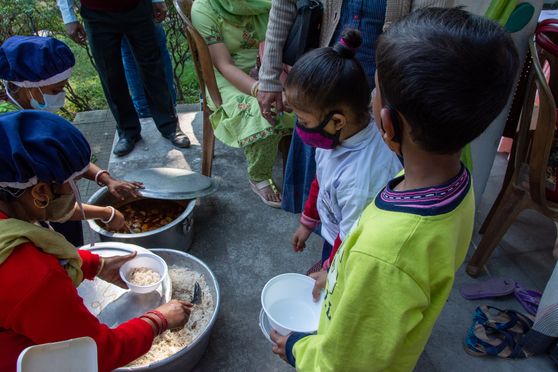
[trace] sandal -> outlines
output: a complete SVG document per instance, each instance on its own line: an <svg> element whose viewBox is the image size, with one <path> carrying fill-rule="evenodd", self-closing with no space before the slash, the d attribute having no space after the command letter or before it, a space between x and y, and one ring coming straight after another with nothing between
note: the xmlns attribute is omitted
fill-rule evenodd
<svg viewBox="0 0 558 372"><path fill-rule="evenodd" d="M465 299L470 300L498 297L509 295L514 292L516 282L510 279L502 278L492 278L482 282L478 281L463 284L459 290L461 294Z"/></svg>
<svg viewBox="0 0 558 372"><path fill-rule="evenodd" d="M515 284L514 296L523 307L526 310L532 315L536 315L538 308L542 295L540 292L523 288L519 283Z"/></svg>
<svg viewBox="0 0 558 372"><path fill-rule="evenodd" d="M523 350L521 345L514 340L514 335L508 332L483 324L475 322L471 327L465 340L465 351L469 354L475 356L496 356L501 358L514 359L519 359L526 358L527 354Z"/></svg>
<svg viewBox="0 0 558 372"><path fill-rule="evenodd" d="M274 208L281 208L281 201L277 202L266 199L265 194L262 193L262 190L270 186L275 195L281 196L275 184L272 179L267 179L269 180L264 180L257 183L249 180L252 191L257 194L260 198L265 204Z"/></svg>
<svg viewBox="0 0 558 372"><path fill-rule="evenodd" d="M509 332L520 335L525 333L533 326L533 321L528 316L513 310L502 310L491 306L483 305L476 308L473 318L474 322L482 325L502 331Z"/></svg>

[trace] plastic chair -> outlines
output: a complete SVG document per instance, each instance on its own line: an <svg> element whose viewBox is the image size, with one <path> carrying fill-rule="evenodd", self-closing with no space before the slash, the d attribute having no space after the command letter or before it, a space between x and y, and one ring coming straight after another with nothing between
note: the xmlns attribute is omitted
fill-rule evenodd
<svg viewBox="0 0 558 372"><path fill-rule="evenodd" d="M183 23L183 28L187 38L199 85L202 97L203 127L202 156L202 174L206 176L211 176L215 139L213 129L209 119L210 115L214 112L207 105L207 93L217 108L221 106L222 100L215 78L214 67L208 47L205 41L192 24L190 17L193 0L174 0L173 3ZM278 146L282 156L284 172L290 145L290 136L285 136L281 140Z"/></svg>
<svg viewBox="0 0 558 372"><path fill-rule="evenodd" d="M97 349L95 341L89 337L82 337L59 342L42 344L31 346L22 351L18 358L17 367L17 372L72 372L76 371L85 372L98 372L97 353Z"/></svg>
<svg viewBox="0 0 558 372"><path fill-rule="evenodd" d="M546 53L538 51L532 38L529 45L532 67L527 77L527 90L524 101L518 131L514 139L511 160L512 164L508 169L504 185L481 230L484 234L466 269L468 274L475 277L479 274L502 237L521 211L528 209L533 209L551 218L556 222L558 218L558 204L547 201L545 194L546 169L551 147L553 142L556 122L556 101L544 75L542 67L545 61L549 61L551 68L550 82L558 78L558 62L557 58ZM530 134L530 128L535 98L537 90L539 95L539 109L535 130Z"/></svg>

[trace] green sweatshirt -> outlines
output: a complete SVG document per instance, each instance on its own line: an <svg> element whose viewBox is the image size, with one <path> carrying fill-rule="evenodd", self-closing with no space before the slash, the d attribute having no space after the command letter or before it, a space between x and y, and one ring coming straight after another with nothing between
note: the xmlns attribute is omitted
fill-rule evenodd
<svg viewBox="0 0 558 372"><path fill-rule="evenodd" d="M469 172L463 167L459 176L443 186L409 192L397 192L392 189L403 177L393 180L365 210L337 253L328 274L325 298L317 335L292 334L287 343L287 358L299 371L412 371L425 346L437 318L446 302L453 284L455 272L463 262L471 239L474 221L474 197Z"/></svg>

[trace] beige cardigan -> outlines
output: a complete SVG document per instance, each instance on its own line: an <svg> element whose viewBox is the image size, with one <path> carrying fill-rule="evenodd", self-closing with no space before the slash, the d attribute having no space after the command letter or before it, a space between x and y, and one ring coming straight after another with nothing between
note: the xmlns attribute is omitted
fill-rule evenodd
<svg viewBox="0 0 558 372"><path fill-rule="evenodd" d="M282 71L282 50L291 27L296 17L296 0L272 0L272 7L270 13L266 37L263 62L259 72L260 91L276 92L281 91L282 87L279 78ZM384 30L394 21L416 9L429 6L450 7L454 5L454 0L387 0ZM342 0L322 0L324 10L321 28L320 41L320 46L328 46L337 26L342 6Z"/></svg>

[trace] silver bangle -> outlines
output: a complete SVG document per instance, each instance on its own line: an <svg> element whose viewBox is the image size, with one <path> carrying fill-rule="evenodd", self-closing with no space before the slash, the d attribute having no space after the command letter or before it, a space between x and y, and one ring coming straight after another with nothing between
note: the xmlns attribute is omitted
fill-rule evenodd
<svg viewBox="0 0 558 372"><path fill-rule="evenodd" d="M106 170L102 170L101 168L96 174L94 179L95 183L96 183L100 186L105 186L105 185L100 183L98 179L104 173L106 173L110 178L110 173Z"/></svg>
<svg viewBox="0 0 558 372"><path fill-rule="evenodd" d="M107 220L105 220L101 219L101 222L106 224L110 223L114 219L116 210L115 209L114 207L110 206L107 207L111 209L111 215L109 219Z"/></svg>

